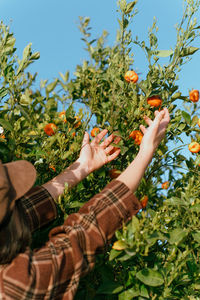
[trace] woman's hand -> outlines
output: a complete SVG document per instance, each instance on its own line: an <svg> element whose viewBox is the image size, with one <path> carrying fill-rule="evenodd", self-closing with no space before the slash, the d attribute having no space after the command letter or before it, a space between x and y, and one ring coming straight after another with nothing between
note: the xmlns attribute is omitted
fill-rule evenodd
<svg viewBox="0 0 200 300"><path fill-rule="evenodd" d="M112 134L106 138L101 143L101 141L105 136L109 130L103 129L90 143L89 139L89 135L86 131L83 139L82 146L78 162L87 169L88 173L88 174L98 169L109 162L110 162L116 158L119 154L120 153L120 149L114 149L114 146L111 145L112 142L116 144L120 142L120 137L117 137L113 134ZM115 150L114 152L112 151Z"/></svg>
<svg viewBox="0 0 200 300"><path fill-rule="evenodd" d="M145 149L146 151L150 150L155 151L158 146L164 137L165 135L166 129L170 120L170 118L169 113L167 108L164 108L161 112L155 111L155 119L152 121L150 118L146 117L144 118L149 128L145 128L145 126L141 125L140 124L140 128L144 135L140 146L141 149Z"/></svg>

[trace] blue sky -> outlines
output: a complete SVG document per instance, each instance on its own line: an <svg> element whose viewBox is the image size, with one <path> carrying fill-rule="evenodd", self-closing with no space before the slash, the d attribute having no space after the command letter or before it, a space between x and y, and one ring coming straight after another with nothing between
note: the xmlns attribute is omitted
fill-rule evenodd
<svg viewBox="0 0 200 300"><path fill-rule="evenodd" d="M41 56L40 59L30 66L31 73L38 72L38 80L43 79L48 79L50 83L54 78L59 76L59 72L65 73L68 69L71 79L77 64L81 64L87 57L78 27L79 16L87 16L91 18L92 36L94 38L99 37L104 29L108 31L109 35L107 41L108 45L113 45L118 27L117 17L119 16L117 12L117 0L103 0L99 1L91 0L36 0L32 1L22 0L0 0L0 12L1 19L7 25L9 25L16 39L17 54L21 57L24 47L31 42L33 51L39 51ZM147 38L148 27L152 26L153 18L156 17L159 29L158 34L160 49L173 49L176 41L176 34L175 25L180 21L183 10L183 0L138 0L138 13L130 27L134 36L138 35L139 39L142 40ZM179 83L181 92L186 95L191 88L200 89L200 51L195 54L190 62L181 70ZM138 71L141 78L144 77L147 70L147 64L143 54L140 49L134 46L133 50L134 54L134 69ZM200 47L200 39L198 39L193 46ZM197 17L200 21L200 10Z"/></svg>
<svg viewBox="0 0 200 300"><path fill-rule="evenodd" d="M0 12L1 19L5 24L9 25L16 38L17 53L21 58L24 47L30 42L32 42L32 50L40 52L41 58L30 67L32 72L38 71L38 79L48 79L50 81L57 77L59 72L65 73L68 69L72 78L76 65L81 63L87 57L78 27L78 22L79 16L89 16L91 19L91 24L93 37L99 37L104 29L108 31L108 44L111 45L115 42L116 31L118 27L117 19L118 15L117 11L117 0L103 0L99 1L91 0L47 0L37 0L33 1L21 0L0 0ZM169 49L174 47L176 36L175 24L180 21L183 9L183 0L139 0L137 6L139 12L130 27L134 35L138 35L141 40L146 39L148 27L152 24L155 15L159 29L158 35L160 49ZM190 88L200 88L200 78L199 74L200 64L200 51L193 56L193 60L186 65L180 75L180 82L181 90L186 94ZM144 76L147 65L141 50L134 46L134 51L135 59L134 68ZM200 38L194 46L200 46ZM200 20L200 11L198 17Z"/></svg>

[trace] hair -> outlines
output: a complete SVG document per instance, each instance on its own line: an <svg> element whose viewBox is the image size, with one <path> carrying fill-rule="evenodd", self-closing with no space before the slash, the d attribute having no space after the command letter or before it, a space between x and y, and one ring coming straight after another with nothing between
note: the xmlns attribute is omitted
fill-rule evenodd
<svg viewBox="0 0 200 300"><path fill-rule="evenodd" d="M20 201L16 201L12 212L9 219L8 220L4 226L0 227L0 265L2 265L10 263L19 253L23 253L26 249L28 245L29 247L31 243L31 232L27 222L24 210L21 205Z"/></svg>

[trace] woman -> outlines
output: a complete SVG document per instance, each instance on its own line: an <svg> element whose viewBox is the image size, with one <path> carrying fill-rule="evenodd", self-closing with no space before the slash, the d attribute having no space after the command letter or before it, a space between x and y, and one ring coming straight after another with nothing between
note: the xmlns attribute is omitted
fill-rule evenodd
<svg viewBox="0 0 200 300"><path fill-rule="evenodd" d="M115 158L119 155L120 150L110 155L113 148L110 144L114 138L113 134L99 144L108 131L104 130L89 144L89 134L85 133L79 159L55 178L40 187L36 187L27 192L34 183L35 179L34 167L27 162L21 161L0 166L0 261L1 265L0 276L0 299L73 299L77 289L81 276L85 275L94 266L96 254L103 250L108 242L113 236L116 230L120 228L124 222L128 222L141 208L140 203L134 195L147 167L150 162L157 147L163 138L170 119L168 110L164 108L161 112L156 111L154 120L145 117L148 129L141 124L140 128L144 135L137 156L129 166L121 173L117 179L110 182L100 193L96 195L81 208L78 213L71 214L64 222L62 226L55 227L50 232L48 242L42 247L33 251L29 248L31 232L52 220L56 218L56 208L53 200L63 193L66 182L71 188L92 172Z"/></svg>

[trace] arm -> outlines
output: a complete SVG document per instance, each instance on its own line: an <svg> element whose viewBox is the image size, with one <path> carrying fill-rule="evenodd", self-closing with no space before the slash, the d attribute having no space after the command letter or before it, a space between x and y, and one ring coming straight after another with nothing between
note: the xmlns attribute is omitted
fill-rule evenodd
<svg viewBox="0 0 200 300"><path fill-rule="evenodd" d="M71 165L60 174L42 186L47 189L54 199L56 199L64 192L66 182L70 188L74 187L76 185L85 178L92 172L100 168L100 167L116 158L120 154L120 149L116 150L112 155L111 152L114 148L111 144L114 140L114 143L117 143L121 140L113 134L109 135L101 144L100 142L108 132L106 129L102 131L93 139L91 143L89 141L89 134L86 132L83 139L82 146L79 158Z"/></svg>

